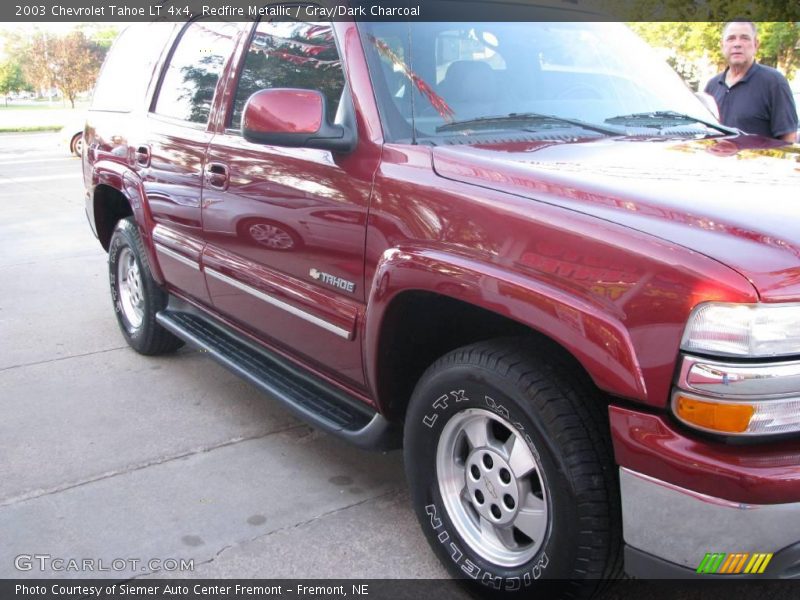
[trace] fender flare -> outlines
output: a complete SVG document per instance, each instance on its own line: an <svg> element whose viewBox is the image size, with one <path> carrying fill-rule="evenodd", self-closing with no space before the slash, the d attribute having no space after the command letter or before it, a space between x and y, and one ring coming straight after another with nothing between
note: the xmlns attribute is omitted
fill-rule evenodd
<svg viewBox="0 0 800 600"><path fill-rule="evenodd" d="M142 179L134 170L127 166L114 161L98 161L92 165L91 182L95 221L97 208L95 196L95 191L98 186L107 186L117 191L125 198L129 205L140 232L148 258L152 274L157 283L163 285L165 281L156 254L151 233L155 225L148 207Z"/></svg>
<svg viewBox="0 0 800 600"><path fill-rule="evenodd" d="M645 380L629 333L622 322L593 305L556 288L502 269L495 265L476 262L465 257L430 249L407 249L393 248L384 253L378 263L369 295L365 317L364 359L368 384L375 390L378 377L379 347L383 321L392 302L405 292L420 291L441 295L482 308L518 322L546 336L562 346L576 358L599 388L616 395L633 399L647 400Z"/></svg>

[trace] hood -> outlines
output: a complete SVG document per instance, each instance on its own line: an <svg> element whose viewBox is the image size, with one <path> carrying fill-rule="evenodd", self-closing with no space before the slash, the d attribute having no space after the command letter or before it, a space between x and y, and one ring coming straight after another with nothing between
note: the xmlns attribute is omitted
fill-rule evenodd
<svg viewBox="0 0 800 600"><path fill-rule="evenodd" d="M434 171L441 177L515 194L612 221L693 250L724 263L751 281L764 301L800 301L800 145L787 145L776 140L746 135L730 138L680 141L657 138L607 138L591 141L519 142L478 145L444 145L433 148Z"/></svg>

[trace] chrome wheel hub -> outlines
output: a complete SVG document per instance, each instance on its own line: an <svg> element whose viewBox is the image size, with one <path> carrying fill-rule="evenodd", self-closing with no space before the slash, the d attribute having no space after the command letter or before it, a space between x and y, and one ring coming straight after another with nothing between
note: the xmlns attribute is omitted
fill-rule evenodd
<svg viewBox="0 0 800 600"><path fill-rule="evenodd" d="M523 433L507 420L487 410L469 409L456 414L445 426L437 447L437 473L440 491L450 519L460 535L473 550L489 562L506 567L518 566L532 559L543 545L549 526L550 514L541 466Z"/></svg>
<svg viewBox="0 0 800 600"><path fill-rule="evenodd" d="M129 248L125 248L121 251L118 261L117 279L119 288L120 305L124 316L133 328L138 328L142 323L144 315L144 293L140 269L133 253Z"/></svg>
<svg viewBox="0 0 800 600"><path fill-rule="evenodd" d="M475 509L481 517L496 525L504 526L513 523L519 509L519 487L514 479L507 461L500 453L488 448L478 448L470 454L466 463L467 467L466 485L470 499Z"/></svg>

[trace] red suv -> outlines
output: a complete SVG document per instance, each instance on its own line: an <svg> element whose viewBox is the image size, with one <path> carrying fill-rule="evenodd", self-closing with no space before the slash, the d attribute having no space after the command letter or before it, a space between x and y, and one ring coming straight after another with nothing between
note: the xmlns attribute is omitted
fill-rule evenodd
<svg viewBox="0 0 800 600"><path fill-rule="evenodd" d="M145 355L173 351L185 342L199 347L314 425L365 447L403 447L413 504L430 545L453 573L494 589L523 589L541 578L583 581L588 586L626 571L637 576L688 576L711 571L737 577L797 577L800 572L800 188L800 147L735 132L720 125L667 67L622 26L604 23L195 22L133 26L120 36L102 71L86 130L83 161L89 222L108 254L111 294L123 337ZM711 569L710 552L736 557Z"/></svg>

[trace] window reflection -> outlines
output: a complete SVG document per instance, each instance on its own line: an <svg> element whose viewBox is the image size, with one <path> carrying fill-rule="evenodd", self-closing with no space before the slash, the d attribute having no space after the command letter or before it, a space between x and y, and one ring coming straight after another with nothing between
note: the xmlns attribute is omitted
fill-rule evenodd
<svg viewBox="0 0 800 600"><path fill-rule="evenodd" d="M245 103L252 94L262 89L275 88L294 88L320 90L325 97L329 116L335 115L344 86L344 79L331 25L321 23L261 22L257 27L251 41L239 81L230 122L230 127L239 128Z"/></svg>
<svg viewBox="0 0 800 600"><path fill-rule="evenodd" d="M163 78L155 110L157 114L194 123L206 124L209 118L211 105L219 76L225 61L233 50L237 26L231 23L194 22L185 29L169 62Z"/></svg>

